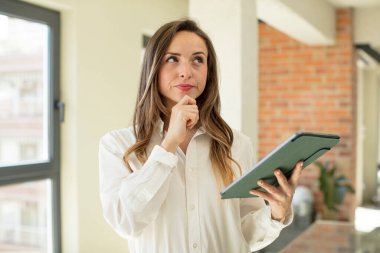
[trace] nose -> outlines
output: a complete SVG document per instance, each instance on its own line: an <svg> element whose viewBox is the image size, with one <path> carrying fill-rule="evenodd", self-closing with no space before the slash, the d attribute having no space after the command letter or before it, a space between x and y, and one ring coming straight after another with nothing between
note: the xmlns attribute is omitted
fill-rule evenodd
<svg viewBox="0 0 380 253"><path fill-rule="evenodd" d="M190 79L192 76L192 69L190 63L189 63L185 62L187 63L182 63L179 69L179 76L184 79Z"/></svg>

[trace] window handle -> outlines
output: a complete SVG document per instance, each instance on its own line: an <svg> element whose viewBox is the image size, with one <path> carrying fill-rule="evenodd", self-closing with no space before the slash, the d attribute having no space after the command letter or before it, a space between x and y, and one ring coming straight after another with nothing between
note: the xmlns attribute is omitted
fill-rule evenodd
<svg viewBox="0 0 380 253"><path fill-rule="evenodd" d="M57 100L56 102L55 100L55 110L56 108L59 112L59 118L61 123L65 122L64 121L65 107L65 103L61 101Z"/></svg>

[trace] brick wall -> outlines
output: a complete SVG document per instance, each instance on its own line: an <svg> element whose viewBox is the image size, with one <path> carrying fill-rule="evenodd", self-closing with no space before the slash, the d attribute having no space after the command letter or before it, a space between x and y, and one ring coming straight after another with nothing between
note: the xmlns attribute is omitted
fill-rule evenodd
<svg viewBox="0 0 380 253"><path fill-rule="evenodd" d="M296 131L311 131L331 133L338 133L341 137L341 141L336 148L325 155L322 160L332 160L336 162L340 173L349 177L353 184L355 180L356 112L355 52L352 35L352 22L353 14L351 9L337 9L336 43L331 46L307 46L293 39L264 23L259 23L259 156L262 157L269 152L282 141ZM317 167L309 166L304 172L301 179L301 184L316 189L316 183L319 173ZM343 209L340 214L342 219L352 218L355 197L347 195Z"/></svg>

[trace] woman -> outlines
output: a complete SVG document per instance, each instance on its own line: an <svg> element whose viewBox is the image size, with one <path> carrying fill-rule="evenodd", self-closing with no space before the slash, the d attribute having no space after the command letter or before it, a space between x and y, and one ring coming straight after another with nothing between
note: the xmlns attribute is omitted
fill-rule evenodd
<svg viewBox="0 0 380 253"><path fill-rule="evenodd" d="M246 253L265 247L277 238L282 228L289 224L292 218L291 202L303 165L299 162L289 182L279 170L275 174L281 186L274 187L263 182L258 184L268 192L252 191L250 193L261 198L221 200L219 192L253 164L253 150L249 138L238 132L232 130L220 116L220 101L218 87L217 62L213 46L207 35L191 20L180 20L163 25L152 37L146 49L133 121L133 127L109 132L101 139L99 156L100 160L100 172L101 198L104 215L108 223L122 236L128 239L130 252L242 252ZM269 203L266 207L263 198Z"/></svg>

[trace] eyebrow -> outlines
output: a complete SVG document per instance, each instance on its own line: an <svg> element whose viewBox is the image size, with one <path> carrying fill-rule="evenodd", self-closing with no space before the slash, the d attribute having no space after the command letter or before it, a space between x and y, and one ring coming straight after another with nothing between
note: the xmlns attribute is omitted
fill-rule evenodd
<svg viewBox="0 0 380 253"><path fill-rule="evenodd" d="M202 55L206 56L206 53L202 51L198 51L196 53L195 51L192 55L204 54ZM178 53L170 52L166 52L165 55L169 54L172 55L180 56L182 54Z"/></svg>

